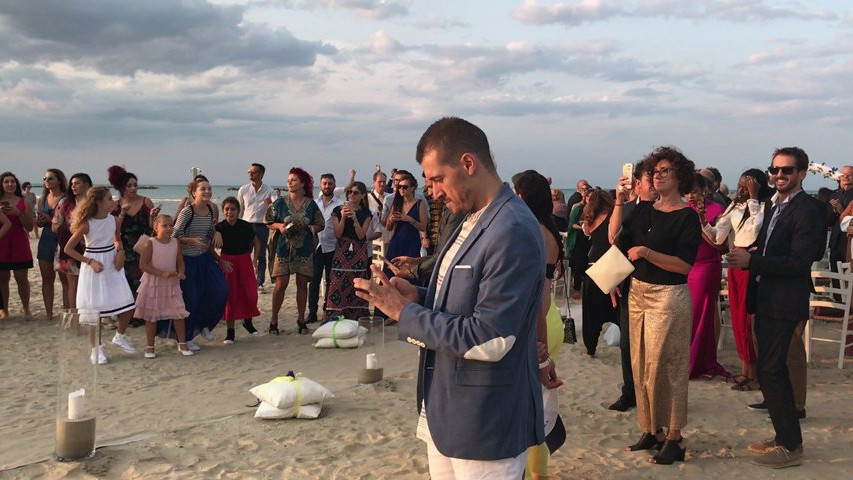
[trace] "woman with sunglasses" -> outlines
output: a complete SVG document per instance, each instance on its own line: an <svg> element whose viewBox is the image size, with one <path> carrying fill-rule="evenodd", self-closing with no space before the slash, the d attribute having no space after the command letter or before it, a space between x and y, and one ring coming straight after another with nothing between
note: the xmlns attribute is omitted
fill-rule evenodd
<svg viewBox="0 0 853 480"><path fill-rule="evenodd" d="M47 319L53 319L54 287L56 276L54 264L57 248L57 235L52 231L51 225L56 208L61 200L65 197L67 189L66 177L62 171L57 169L47 169L43 177L43 192L37 203L36 212L36 226L42 228L37 250L37 258L42 280L42 295ZM60 276L63 292L67 290L67 280Z"/></svg>
<svg viewBox="0 0 853 480"><path fill-rule="evenodd" d="M31 320L29 304L30 298L30 285L27 275L27 270L33 268L32 253L29 244L29 236L28 232L32 230L34 225L33 206L23 198L20 183L16 176L10 172L0 174L2 213L10 220L12 227L0 240L0 292L6 304L0 311L0 319L8 318L9 283L13 274L16 281L25 319Z"/></svg>
<svg viewBox="0 0 853 480"><path fill-rule="evenodd" d="M391 259L404 256L411 257L419 257L421 248L420 232L425 231L428 219L428 214L425 202L415 198L415 191L417 187L417 182L413 177L407 176L398 182L392 203L391 211L386 220L386 229L393 233L385 257ZM385 270L390 279L393 274L386 265Z"/></svg>
<svg viewBox="0 0 853 480"><path fill-rule="evenodd" d="M356 278L370 279L370 257L366 237L372 221L372 216L368 205L366 184L355 181L345 189L347 201L342 205L335 207L331 215L337 242L332 262L331 279L325 308L324 323L338 316L353 319L369 314L368 302L356 296L353 281Z"/></svg>
<svg viewBox="0 0 853 480"><path fill-rule="evenodd" d="M658 147L643 160L646 171L652 175L654 187L659 195L658 201L638 204L629 218L622 219L622 207L632 186L631 178L622 177L617 185L617 197L610 220L611 244L619 237L620 245L628 249L628 258L634 263L629 296L629 325L630 345L639 427L643 433L638 442L628 447L628 451L643 451L657 448L661 451L649 459L649 463L668 464L684 460L686 448L681 433L687 419L692 303L687 281L687 276L696 257L701 238L701 229L698 217L681 198L693 188L695 164L673 147Z"/></svg>

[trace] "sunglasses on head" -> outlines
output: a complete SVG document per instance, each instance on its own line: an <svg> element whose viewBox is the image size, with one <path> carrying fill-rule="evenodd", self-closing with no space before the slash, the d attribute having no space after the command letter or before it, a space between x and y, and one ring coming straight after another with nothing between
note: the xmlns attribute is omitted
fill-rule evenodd
<svg viewBox="0 0 853 480"><path fill-rule="evenodd" d="M55 180L55 177L43 177L43 181L51 181Z"/></svg>
<svg viewBox="0 0 853 480"><path fill-rule="evenodd" d="M771 175L775 175L781 172L786 175L792 175L796 171L796 167L792 166L776 167L778 166L770 166L767 170Z"/></svg>

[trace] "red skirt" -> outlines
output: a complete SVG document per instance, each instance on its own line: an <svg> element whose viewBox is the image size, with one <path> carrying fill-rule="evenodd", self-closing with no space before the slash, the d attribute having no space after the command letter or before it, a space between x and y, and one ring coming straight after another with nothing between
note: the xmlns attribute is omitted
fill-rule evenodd
<svg viewBox="0 0 853 480"><path fill-rule="evenodd" d="M228 285L228 297L223 318L227 321L239 320L261 316L257 306L258 300L257 282L251 254L231 255L222 253L221 258L232 264L232 272L224 274Z"/></svg>

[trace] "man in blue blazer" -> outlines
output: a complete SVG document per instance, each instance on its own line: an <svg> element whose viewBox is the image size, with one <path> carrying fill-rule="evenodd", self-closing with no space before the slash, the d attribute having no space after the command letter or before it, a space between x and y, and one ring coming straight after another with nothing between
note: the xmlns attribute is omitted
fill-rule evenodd
<svg viewBox="0 0 853 480"><path fill-rule="evenodd" d="M543 412L536 342L536 322L545 276L545 249L538 222L527 207L498 176L485 133L473 124L458 118L443 118L429 127L417 146L417 158L436 199L443 200L452 211L467 216L438 255L428 288L418 288L399 278L388 279L375 268L380 284L358 279L354 282L360 297L370 301L398 322L398 338L420 347L418 394L418 437L427 442L431 479L483 478L516 480L522 477L527 449L544 441Z"/></svg>

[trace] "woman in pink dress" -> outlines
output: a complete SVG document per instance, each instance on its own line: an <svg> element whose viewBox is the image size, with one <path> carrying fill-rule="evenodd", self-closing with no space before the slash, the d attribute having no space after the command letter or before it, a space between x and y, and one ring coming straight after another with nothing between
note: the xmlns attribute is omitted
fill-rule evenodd
<svg viewBox="0 0 853 480"><path fill-rule="evenodd" d="M708 239L704 234L696 259L688 275L688 282L693 308L692 332L691 336L689 378L694 379L700 377L709 378L718 375L728 378L730 374L717 362L717 355L715 328L717 322L716 309L721 282L722 270L721 255L714 238ZM705 178L697 172L693 191L687 195L689 205L708 223L714 224L717 218L723 213L724 209L721 205L707 198L708 189Z"/></svg>
<svg viewBox="0 0 853 480"><path fill-rule="evenodd" d="M0 177L2 212L11 221L11 229L0 240L0 295L8 304L10 280L13 274L17 284L25 319L30 320L31 316L29 307L30 293L30 285L27 275L27 270L33 268L33 258L29 243L29 237L28 232L32 230L34 222L33 206L23 197L20 182L12 172L3 172ZM0 319L8 318L8 306L4 305L0 312Z"/></svg>

